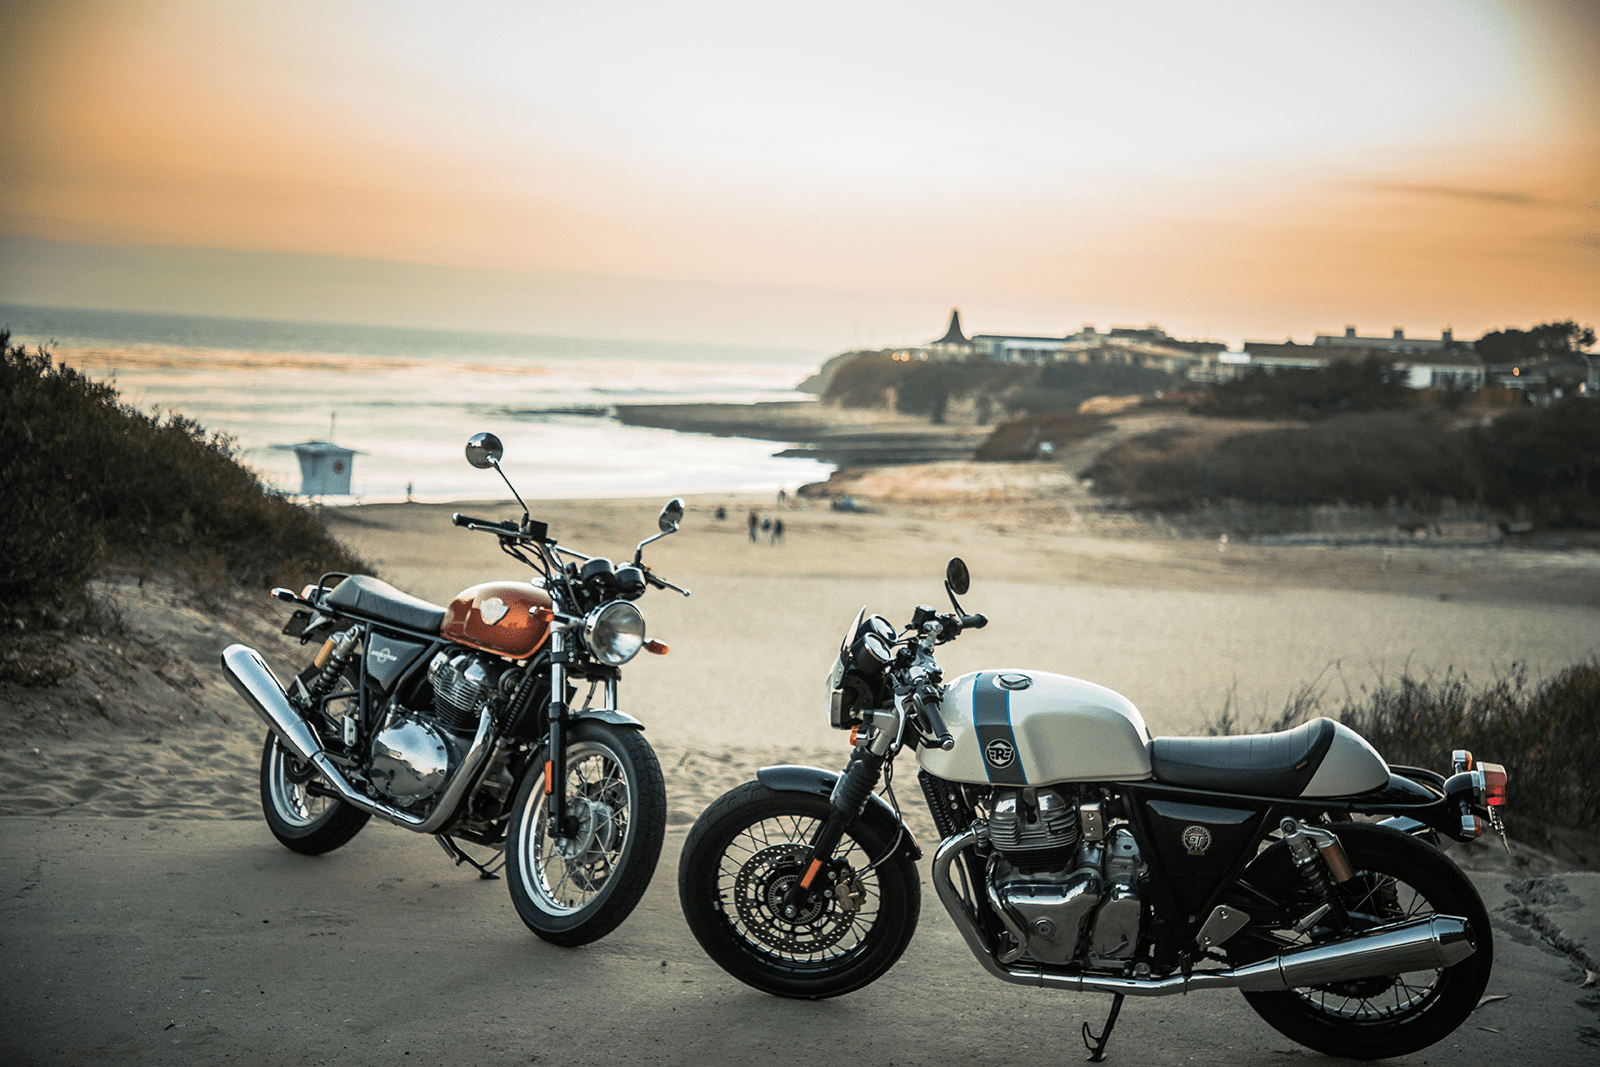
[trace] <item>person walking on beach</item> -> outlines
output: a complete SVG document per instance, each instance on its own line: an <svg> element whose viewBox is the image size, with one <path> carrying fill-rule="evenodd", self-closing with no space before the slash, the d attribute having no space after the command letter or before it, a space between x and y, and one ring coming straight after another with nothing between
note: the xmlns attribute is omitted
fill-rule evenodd
<svg viewBox="0 0 1600 1067"><path fill-rule="evenodd" d="M748 516L748 532L750 543L756 543L758 540L759 516L755 509L751 509Z"/></svg>
<svg viewBox="0 0 1600 1067"><path fill-rule="evenodd" d="M783 543L784 525L782 518L777 518L773 520L771 532L771 543L775 545Z"/></svg>

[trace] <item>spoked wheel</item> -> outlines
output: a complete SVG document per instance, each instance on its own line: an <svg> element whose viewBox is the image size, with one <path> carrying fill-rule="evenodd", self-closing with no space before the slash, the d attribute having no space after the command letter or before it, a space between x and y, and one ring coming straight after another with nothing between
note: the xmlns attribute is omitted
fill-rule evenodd
<svg viewBox="0 0 1600 1067"><path fill-rule="evenodd" d="M506 868L510 893L521 919L542 939L564 946L580 946L604 936L622 922L640 901L654 871L664 836L666 803L663 777L656 755L638 731L585 720L568 731L566 790L568 811L578 823L573 837L551 836L541 767L525 774L510 822Z"/></svg>
<svg viewBox="0 0 1600 1067"><path fill-rule="evenodd" d="M270 731L263 747L260 774L260 792L265 819L273 835L289 849L305 854L321 854L340 847L354 837L369 819L370 814L335 797L328 784L309 762L302 760L285 748Z"/></svg>
<svg viewBox="0 0 1600 1067"><path fill-rule="evenodd" d="M832 809L827 798L818 795L775 791L758 782L748 782L722 797L704 812L686 839L679 870L680 903L692 932L710 957L731 975L756 988L779 996L816 999L841 995L867 985L889 970L902 954L915 930L920 907L920 886L913 863L896 846L894 834L879 835L858 821L848 832L815 882L825 890L808 897L793 916L784 912L785 901L802 877L809 844Z"/></svg>
<svg viewBox="0 0 1600 1067"><path fill-rule="evenodd" d="M1440 914L1464 918L1469 926L1475 952L1453 966L1274 992L1245 992L1244 997L1265 1021L1295 1041L1328 1055L1367 1059L1403 1055L1431 1045L1455 1030L1476 1007L1492 970L1493 946L1487 913L1474 887L1462 872L1438 851L1395 830L1363 824L1343 824L1336 829L1356 876L1335 889L1351 919L1351 935L1370 928ZM1292 899L1299 880L1281 845L1257 858L1243 878L1279 900ZM1309 932L1315 941L1337 939L1337 932L1316 926Z"/></svg>

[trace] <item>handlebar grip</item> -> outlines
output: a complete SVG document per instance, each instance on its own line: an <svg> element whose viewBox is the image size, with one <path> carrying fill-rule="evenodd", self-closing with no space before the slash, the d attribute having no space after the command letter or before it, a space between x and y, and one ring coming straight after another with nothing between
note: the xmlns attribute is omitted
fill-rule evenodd
<svg viewBox="0 0 1600 1067"><path fill-rule="evenodd" d="M518 533L520 528L515 522L504 522L464 515L460 513L453 513L451 522L456 526L478 526L508 533Z"/></svg>
<svg viewBox="0 0 1600 1067"><path fill-rule="evenodd" d="M963 629L983 629L987 624L987 617L981 613L968 616L962 616L960 622Z"/></svg>
<svg viewBox="0 0 1600 1067"><path fill-rule="evenodd" d="M931 732L934 736L940 749L946 751L953 750L955 742L946 725L939 710L940 700L935 692L918 692L919 705Z"/></svg>

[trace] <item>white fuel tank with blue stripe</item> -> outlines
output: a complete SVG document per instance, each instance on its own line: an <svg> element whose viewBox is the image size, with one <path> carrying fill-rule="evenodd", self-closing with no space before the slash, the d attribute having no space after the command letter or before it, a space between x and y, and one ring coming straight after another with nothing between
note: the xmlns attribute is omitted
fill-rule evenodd
<svg viewBox="0 0 1600 1067"><path fill-rule="evenodd" d="M1131 702L1113 690L1072 677L1021 669L981 671L960 676L948 685L940 711L956 745L949 751L926 747L919 750L919 763L932 774L949 781L1019 785L1040 785L1068 781L1140 780L1151 777L1150 736L1141 714Z"/></svg>

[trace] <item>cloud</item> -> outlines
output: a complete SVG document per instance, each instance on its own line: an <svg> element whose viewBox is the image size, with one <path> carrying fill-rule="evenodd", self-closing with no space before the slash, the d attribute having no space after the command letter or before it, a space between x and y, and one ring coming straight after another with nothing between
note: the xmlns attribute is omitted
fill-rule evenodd
<svg viewBox="0 0 1600 1067"><path fill-rule="evenodd" d="M1363 187L1381 192L1499 204L1522 207L1539 207L1558 206L1556 202L1529 192L1506 190L1482 189L1436 184L1394 183L1368 183Z"/></svg>

